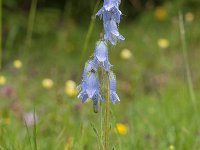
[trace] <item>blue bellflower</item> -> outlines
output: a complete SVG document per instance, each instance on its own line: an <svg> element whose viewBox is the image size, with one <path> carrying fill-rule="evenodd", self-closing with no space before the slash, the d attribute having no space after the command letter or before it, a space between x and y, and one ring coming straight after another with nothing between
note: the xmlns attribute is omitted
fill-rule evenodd
<svg viewBox="0 0 200 150"><path fill-rule="evenodd" d="M102 9L104 9L106 11L110 11L114 8L119 9L119 6L121 2L121 0L104 0L104 3Z"/></svg>
<svg viewBox="0 0 200 150"><path fill-rule="evenodd" d="M104 6L107 11L108 9L108 11L114 7L118 8L121 2L121 0L104 0Z"/></svg>
<svg viewBox="0 0 200 150"><path fill-rule="evenodd" d="M104 26L104 38L105 40L110 42L112 45L116 45L117 42L126 39L119 33L117 24L121 23L120 22L120 18L122 13L121 12L119 9L120 0L104 0L104 4L102 8L98 11L96 15L100 16L100 18L103 18Z"/></svg>
<svg viewBox="0 0 200 150"><path fill-rule="evenodd" d="M95 101L99 98L97 97L101 97L100 94L99 90L99 86L98 79L95 74L97 70L98 65L94 60L90 60L86 63L83 73L82 78L82 82L77 88L80 92L78 96L78 98L81 98L82 100L82 102L84 102L89 98L90 98L94 101Z"/></svg>
<svg viewBox="0 0 200 150"><path fill-rule="evenodd" d="M82 82L81 90L78 96L78 98L82 99L83 104L88 98L89 98L93 100L95 102L99 100L99 99L102 100L102 98L100 94L100 91L98 79L96 76L97 75L93 72L89 72L91 73L88 73L86 77Z"/></svg>
<svg viewBox="0 0 200 150"><path fill-rule="evenodd" d="M116 92L116 78L113 72L110 72L109 74L110 88L110 98L114 105L117 101L121 101L120 100Z"/></svg>
<svg viewBox="0 0 200 150"><path fill-rule="evenodd" d="M82 77L82 81L80 85L78 87L79 91L78 98L82 99L83 104L87 99L92 99L94 112L98 112L98 105L100 100L103 101L103 99L100 92L100 86L97 74L98 72L98 67L100 67L105 71L107 71L109 75L110 93L110 99L114 105L117 101L121 101L120 100L116 92L116 78L114 74L111 70L111 65L108 58L108 51L107 42L111 43L112 45L116 45L117 43L118 42L125 39L119 32L118 29L118 25L120 22L121 17L122 13L119 9L119 6L121 2L121 0L104 0L104 3L102 8L98 11L96 15L98 15L102 20L103 18L104 32L104 37L96 46L94 54L94 58L88 61L85 66Z"/></svg>
<svg viewBox="0 0 200 150"><path fill-rule="evenodd" d="M83 80L85 78L89 71L90 72L91 71L96 72L98 67L98 65L97 61L90 59L92 60L88 60L85 66L83 73Z"/></svg>
<svg viewBox="0 0 200 150"><path fill-rule="evenodd" d="M104 41L101 41L97 44L94 55L94 60L98 62L98 63L104 70L109 71L111 66L112 66L109 61L108 58L108 50L107 46Z"/></svg>
<svg viewBox="0 0 200 150"><path fill-rule="evenodd" d="M107 9L103 6L97 13L96 15L97 15L102 19L103 17L104 22L108 21L112 19L113 20L119 24L120 22L120 18L122 14L120 10L116 7L111 7L111 9Z"/></svg>
<svg viewBox="0 0 200 150"><path fill-rule="evenodd" d="M118 28L116 22L113 20L109 20L111 21L104 22L104 31L105 29L104 39L110 42L112 45L116 45L117 42L126 39L118 32Z"/></svg>
<svg viewBox="0 0 200 150"><path fill-rule="evenodd" d="M85 88L85 82L87 78L88 73L92 71L95 72L97 71L98 64L94 62L96 61L92 60L88 60L85 65L82 77L82 81L80 85L77 86L78 91L80 91L80 90Z"/></svg>

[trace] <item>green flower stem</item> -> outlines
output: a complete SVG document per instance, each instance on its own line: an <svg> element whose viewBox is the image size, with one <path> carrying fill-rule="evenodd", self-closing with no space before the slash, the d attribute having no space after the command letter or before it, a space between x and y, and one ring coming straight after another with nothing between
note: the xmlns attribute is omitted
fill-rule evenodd
<svg viewBox="0 0 200 150"><path fill-rule="evenodd" d="M103 129L104 125L103 127L104 121L104 116L103 118L104 115L104 111L103 113L104 107L102 106L104 106L102 102L100 100L100 139L101 141L100 150L104 150L104 144L103 146L104 137L103 139L104 135ZM99 74L101 79L103 79L100 84L102 85L101 92L102 93L104 93L105 87L105 85L103 81L104 79L104 71L101 67L100 73Z"/></svg>
<svg viewBox="0 0 200 150"><path fill-rule="evenodd" d="M196 103L196 97L193 86L191 73L190 68L188 57L187 50L187 48L185 36L185 31L184 27L183 16L181 12L179 12L179 24L180 32L181 40L183 55L183 59L185 64L186 74L188 85L188 87L192 103L195 111L197 110Z"/></svg>
<svg viewBox="0 0 200 150"><path fill-rule="evenodd" d="M103 142L104 146L104 150L109 150L109 138L110 126L109 128L110 120L110 89L109 76L108 72L105 72L104 74L104 78L102 79L105 79L105 105L104 120L104 137Z"/></svg>
<svg viewBox="0 0 200 150"><path fill-rule="evenodd" d="M37 0L32 0L30 11L28 21L27 33L25 43L26 48L30 46L32 39L32 35L34 26L34 22L36 13L37 4Z"/></svg>
<svg viewBox="0 0 200 150"><path fill-rule="evenodd" d="M103 113L102 102L100 102L100 141L101 139L100 144L100 150L103 150Z"/></svg>
<svg viewBox="0 0 200 150"><path fill-rule="evenodd" d="M98 8L100 1L101 0L97 0L97 3L96 1L95 7L93 13L91 17L91 19L88 31L86 37L83 48L81 55L81 62L80 60L81 64L83 64L83 60L87 49L88 49L88 44L90 40L92 32L93 32L95 20L95 15L98 9Z"/></svg>

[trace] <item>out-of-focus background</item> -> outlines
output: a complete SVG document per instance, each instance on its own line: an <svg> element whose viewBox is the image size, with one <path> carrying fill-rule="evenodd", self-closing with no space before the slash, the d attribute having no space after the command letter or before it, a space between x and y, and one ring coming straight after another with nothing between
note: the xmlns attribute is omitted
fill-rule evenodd
<svg viewBox="0 0 200 150"><path fill-rule="evenodd" d="M96 131L100 128L100 115L93 113L92 104L89 100L84 105L76 97L76 87L80 82L84 64L93 53L96 42L99 38L103 28L101 19L92 17L97 0L2 0L2 46L3 56L2 67L0 71L0 150L29 150L33 149L44 150L97 150L99 145ZM109 49L110 60L117 78L117 92L122 102L111 106L111 147L117 150L196 150L200 149L200 113L199 109L200 91L200 7L200 0L122 0L121 7L123 14L119 30L126 40ZM179 12L183 17L185 32L185 36L180 36L180 27ZM98 7L102 6L102 0Z"/></svg>

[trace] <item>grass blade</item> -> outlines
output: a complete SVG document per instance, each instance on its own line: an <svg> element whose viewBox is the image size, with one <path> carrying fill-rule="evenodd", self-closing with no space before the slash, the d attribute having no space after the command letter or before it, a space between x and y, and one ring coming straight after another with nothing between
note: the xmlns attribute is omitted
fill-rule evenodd
<svg viewBox="0 0 200 150"><path fill-rule="evenodd" d="M31 141L31 137L27 123L25 119L24 120L25 124L28 137L28 139L31 150L33 150Z"/></svg>
<svg viewBox="0 0 200 150"><path fill-rule="evenodd" d="M37 131L36 120L36 115L35 111L36 112L34 107L34 122L33 135L34 146L34 150L37 150L37 137L36 139L37 135Z"/></svg>
<svg viewBox="0 0 200 150"><path fill-rule="evenodd" d="M190 67L188 59L187 48L185 35L185 31L183 19L183 16L181 12L179 12L179 24L180 32L181 42L183 54L184 63L185 63L186 74L188 86L189 91L191 99L193 104L194 110L197 110L196 105L196 98L193 86L191 74Z"/></svg>

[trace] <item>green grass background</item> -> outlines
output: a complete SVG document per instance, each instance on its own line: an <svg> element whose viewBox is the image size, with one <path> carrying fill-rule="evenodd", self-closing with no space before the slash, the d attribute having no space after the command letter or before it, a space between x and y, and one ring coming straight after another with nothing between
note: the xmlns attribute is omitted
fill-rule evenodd
<svg viewBox="0 0 200 150"><path fill-rule="evenodd" d="M158 21L154 15L154 9L143 12L135 21L125 22L126 16L122 16L122 20L119 31L125 36L126 40L111 48L109 52L110 57L110 61L114 66L114 71L117 77L117 89L121 102L115 105L111 105L111 141L110 145L117 150L168 150L171 144L178 150L196 150L200 149L200 113L199 109L200 105L199 101L200 97L200 71L199 67L200 45L200 14L198 10L183 9L183 15L191 10L195 17L193 22L185 22L186 39L189 62L196 99L196 111L191 99L188 87L185 65L180 38L178 14L178 10L173 3L167 3L163 6L167 11L167 18L163 21ZM99 146L97 137L91 125L92 123L99 132L100 124L100 114L93 113L92 107L92 103L88 103L82 104L76 97L72 98L65 95L65 81L69 80L73 80L78 84L81 80L81 76L84 64L81 64L81 54L87 32L87 28L83 27L75 22L72 18L59 22L59 11L50 9L46 10L38 10L36 16L31 46L27 48L24 41L26 30L24 30L27 24L27 17L20 13L4 12L4 26L8 28L6 40L3 40L3 69L1 69L0 74L6 76L7 80L6 86L12 86L14 90L12 98L8 98L0 95L0 150L31 150L29 139L33 145L35 138L37 142L37 149L42 150L63 150L69 139L73 139L73 150L96 150ZM33 133L35 127L29 127L30 136L28 135L26 127L22 118L18 113L21 111L25 112L34 111L34 108L39 118L36 137ZM92 33L87 52L83 57L85 62L93 52L97 40L102 29L101 22L97 19ZM127 124L129 130L127 134L123 136L116 134L113 130L115 125L120 122ZM41 85L41 81L45 78L51 78L54 82L53 88L49 90L44 89ZM125 48L131 50L133 57L129 60L123 60L120 56L120 51ZM161 38L167 38L170 44L168 49L160 49L157 44L157 40ZM20 59L23 63L23 67L19 70L14 69L12 64L14 59ZM6 118L10 118L10 123L5 125L4 121Z"/></svg>

